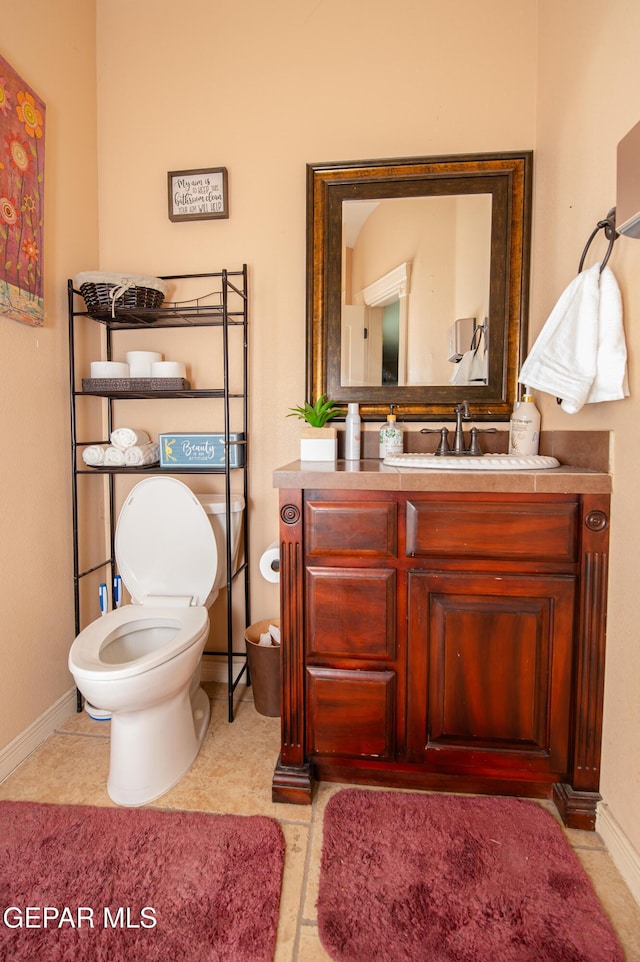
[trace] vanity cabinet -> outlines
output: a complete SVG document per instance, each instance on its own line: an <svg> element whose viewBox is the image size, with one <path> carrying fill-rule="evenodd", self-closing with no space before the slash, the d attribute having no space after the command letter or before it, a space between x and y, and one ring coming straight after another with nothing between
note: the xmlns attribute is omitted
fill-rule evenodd
<svg viewBox="0 0 640 962"><path fill-rule="evenodd" d="M282 680L283 694L281 754L273 778L273 800L309 803L315 779L430 789L552 797L570 826L593 829L598 796L609 509L608 480L586 485L604 490L539 492L532 490L421 490L392 490L373 490L373 477L367 476L368 490L346 485L347 474L332 476L333 485L305 487L304 471L299 474L300 487L280 487ZM380 475L381 486L395 487L388 475ZM281 479L289 485L293 474L287 471Z"/></svg>

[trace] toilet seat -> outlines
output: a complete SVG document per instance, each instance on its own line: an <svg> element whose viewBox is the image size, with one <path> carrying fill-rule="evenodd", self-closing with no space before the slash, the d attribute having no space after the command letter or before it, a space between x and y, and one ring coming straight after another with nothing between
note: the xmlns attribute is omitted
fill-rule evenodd
<svg viewBox="0 0 640 962"><path fill-rule="evenodd" d="M144 673L172 659L197 642L208 632L209 622L207 609L203 607L189 607L183 608L128 605L110 612L87 626L76 638L70 654L70 666L77 681L98 676L114 680L133 677ZM170 635L167 639L139 657L121 661L107 661L107 649L114 643L137 631L156 628Z"/></svg>
<svg viewBox="0 0 640 962"><path fill-rule="evenodd" d="M172 603L204 606L214 584L218 567L218 551L215 536L206 513L199 500L185 484L172 477L152 477L139 482L130 492L119 515L115 536L115 555L119 571L134 604L159 606Z"/></svg>
<svg viewBox="0 0 640 962"><path fill-rule="evenodd" d="M133 678L169 661L204 638L208 632L209 620L205 603L216 577L218 556L217 543L206 513L197 498L186 485L172 477L162 478L152 477L139 482L130 492L120 513L115 538L115 555L123 581L134 603L113 610L85 627L73 642L69 658L69 666L77 681L97 679L114 680Z"/></svg>

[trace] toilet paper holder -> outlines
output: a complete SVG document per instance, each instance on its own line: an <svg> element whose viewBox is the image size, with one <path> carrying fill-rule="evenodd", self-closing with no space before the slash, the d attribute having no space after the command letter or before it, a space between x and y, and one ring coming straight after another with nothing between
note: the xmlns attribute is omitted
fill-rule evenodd
<svg viewBox="0 0 640 962"><path fill-rule="evenodd" d="M269 583L278 583L280 579L280 562L279 545L277 541L269 545L260 557L260 572L262 577Z"/></svg>

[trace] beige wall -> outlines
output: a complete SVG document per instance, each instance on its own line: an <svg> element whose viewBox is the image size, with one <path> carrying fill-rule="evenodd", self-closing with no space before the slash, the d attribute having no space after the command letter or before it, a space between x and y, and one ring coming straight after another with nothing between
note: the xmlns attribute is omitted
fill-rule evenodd
<svg viewBox="0 0 640 962"><path fill-rule="evenodd" d="M66 302L66 280L83 256L97 257L97 171L95 97L95 16L92 3L81 0L22 0L0 0L0 52L46 102L46 144L44 254L46 320L41 328L32 328L0 316L0 514L2 521L0 555L0 747L7 744L73 686L65 664L73 630L71 522L69 468L68 346Z"/></svg>
<svg viewBox="0 0 640 962"><path fill-rule="evenodd" d="M5 588L8 632L0 650L2 697L0 745L38 715L68 684L64 666L72 632L63 283L68 273L94 267L167 273L249 265L251 301L251 511L253 615L256 619L276 612L277 590L258 579L257 556L276 534L276 498L271 486L272 469L297 456L298 423L285 418L288 407L303 400L305 333L305 163L342 159L535 148L536 153L532 320L534 334L574 272L588 232L615 201L615 144L637 120L638 61L632 45L640 27L640 10L632 0L496 0L437 3L432 0L398 0L391 30L387 0L236 0L232 4L205 0L97 0L99 257L96 244L91 3L56 1L54 14L42 0L3 1L3 52L43 95L49 104L47 251L50 317L40 333L1 320L7 351L2 351L3 452L16 436L44 438L48 469L42 477L40 452L21 457L19 471L2 473L2 505L12 505L0 568ZM633 419L637 414L638 299L640 244L621 239L612 261L623 290L631 355L632 399L567 418L550 398L541 401L546 427L613 428L617 436L603 793L624 831L640 852L640 828L632 814L640 787L639 658L634 616L636 513L631 509L638 464ZM219 164L229 168L231 216L227 221L172 225L166 214L166 171ZM27 7L44 19L37 46L20 31ZM38 363L38 393L25 389Z"/></svg>
<svg viewBox="0 0 640 962"><path fill-rule="evenodd" d="M617 143L640 118L638 91L640 68L635 42L640 33L640 4L619 0L603 4L597 0L540 0L535 202L531 327L536 334L562 290L575 274L585 242L596 223L615 205ZM614 474L603 761L601 792L613 815L640 857L640 820L637 815L640 792L640 632L638 628L638 564L635 549L640 540L640 515L637 504L640 451L637 444L640 395L638 360L640 353L640 241L620 238L610 261L622 291L628 349L631 397L626 401L589 406L574 416L563 414L553 399L543 396L543 422L546 428L611 429L614 433ZM587 265L602 257L607 248L601 234Z"/></svg>
<svg viewBox="0 0 640 962"><path fill-rule="evenodd" d="M101 269L117 269L127 264L137 270L164 273L249 264L251 304L251 516L253 617L273 616L278 606L277 589L258 578L256 556L277 536L277 500L271 484L272 469L298 456L298 421L285 418L289 407L303 401L305 388L305 164L330 160L533 147L535 132L536 20L533 0L491 0L491 31L486 8L472 0L452 5L414 0L402 0L395 11L397 27L390 31L387 0L274 0L240 0L227 4L188 0L178 10L172 0L98 0L98 69ZM230 185L230 219L177 225L167 219L166 176L167 170L227 165ZM150 27L154 41L141 49L138 34Z"/></svg>

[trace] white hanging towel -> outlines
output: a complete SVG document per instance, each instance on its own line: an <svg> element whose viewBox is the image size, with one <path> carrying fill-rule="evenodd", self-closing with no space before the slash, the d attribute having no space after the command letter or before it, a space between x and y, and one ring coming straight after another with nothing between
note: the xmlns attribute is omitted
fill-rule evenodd
<svg viewBox="0 0 640 962"><path fill-rule="evenodd" d="M457 363L454 371L450 378L450 383L458 384L481 383L487 383L487 373L486 356L482 349L476 349L465 352L461 360Z"/></svg>
<svg viewBox="0 0 640 962"><path fill-rule="evenodd" d="M562 399L561 407L568 413L577 413L585 403L622 399L629 394L627 382L627 355L622 319L622 303L619 289L611 268L605 267L601 275L599 263L577 275L562 294L534 344L520 371L519 382Z"/></svg>
<svg viewBox="0 0 640 962"><path fill-rule="evenodd" d="M594 403L621 399L629 395L627 364L627 351L623 323L622 300L619 288L613 272L606 266L600 276L600 291L598 325L598 338L595 377L585 403Z"/></svg>

